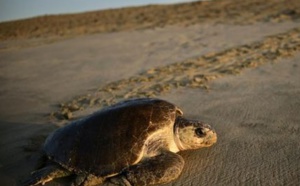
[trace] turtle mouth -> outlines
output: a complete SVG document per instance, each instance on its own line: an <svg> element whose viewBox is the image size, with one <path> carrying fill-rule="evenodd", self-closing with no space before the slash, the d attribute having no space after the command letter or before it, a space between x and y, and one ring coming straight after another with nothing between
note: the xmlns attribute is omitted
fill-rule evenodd
<svg viewBox="0 0 300 186"><path fill-rule="evenodd" d="M209 142L211 141L207 141L204 143L206 146L210 146L214 144L215 143Z"/></svg>
<svg viewBox="0 0 300 186"><path fill-rule="evenodd" d="M208 133L207 137L204 143L206 146L210 146L216 143L217 141L217 136L214 130L212 128Z"/></svg>

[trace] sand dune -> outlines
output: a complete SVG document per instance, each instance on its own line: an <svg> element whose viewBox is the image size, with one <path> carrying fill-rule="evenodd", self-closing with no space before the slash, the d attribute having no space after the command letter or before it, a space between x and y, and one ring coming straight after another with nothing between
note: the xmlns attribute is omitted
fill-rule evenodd
<svg viewBox="0 0 300 186"><path fill-rule="evenodd" d="M23 41L21 46L19 41L17 47L40 44L67 38L71 38L82 35L100 33L107 33L132 30L141 30L161 28L171 25L181 26L183 27L200 24L217 24L221 23L226 24L235 24L240 25L251 24L257 22L282 22L290 20L297 20L300 16L300 4L298 0L291 0L287 3L281 0L269 0L266 2L259 0L244 1L236 0L216 0L208 1L176 4L174 5L153 5L149 6L135 7L107 10L88 12L77 14L55 15L48 15L22 20L0 23L0 40L25 39L31 38L35 41L30 43Z"/></svg>

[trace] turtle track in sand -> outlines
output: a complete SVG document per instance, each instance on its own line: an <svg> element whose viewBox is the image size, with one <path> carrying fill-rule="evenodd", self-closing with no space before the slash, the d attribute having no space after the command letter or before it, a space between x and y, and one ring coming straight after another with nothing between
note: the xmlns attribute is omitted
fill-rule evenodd
<svg viewBox="0 0 300 186"><path fill-rule="evenodd" d="M112 82L98 88L94 93L78 96L66 102L59 105L58 111L51 113L49 117L60 120L72 119L76 113L90 107L95 110L129 98L150 97L156 97L171 91L177 88L187 87L192 88L200 88L209 90L208 82L212 80L223 76L239 74L243 70L247 68L253 68L266 63L275 62L279 58L285 58L294 56L300 49L300 27L282 33L267 37L260 41L228 49L220 52L212 53L164 66L151 69L128 78Z"/></svg>

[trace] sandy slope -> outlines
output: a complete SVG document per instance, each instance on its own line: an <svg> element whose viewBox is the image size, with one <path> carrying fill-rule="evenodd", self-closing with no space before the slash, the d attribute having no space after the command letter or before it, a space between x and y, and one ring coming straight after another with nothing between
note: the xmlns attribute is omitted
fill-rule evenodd
<svg viewBox="0 0 300 186"><path fill-rule="evenodd" d="M293 28L299 27L299 22L286 22L276 24L272 23L258 24L241 26L237 25L200 25L184 28L174 26L162 29L126 32L86 36L37 47L0 51L0 103L0 141L1 145L0 154L0 185L15 185L32 171L37 158L37 150L43 139L56 127L46 115L58 109L57 104L71 100L76 96L94 92L98 87L117 80L125 79L154 67L161 68L165 65L201 56L209 52L219 52L229 48L258 41L264 40L266 36L284 33ZM197 151L180 153L185 157L187 165L181 177L173 185L294 185L300 182L298 175L300 174L299 166L299 142L300 120L298 112L300 105L299 63L300 59L299 55L293 58L285 56L281 61L275 64L269 64L236 76L228 76L212 82L210 91L206 91L201 88L190 89L182 87L158 96L167 99L182 107L187 116L202 119L212 124L216 129L219 135L219 143L214 147ZM290 37L300 38L297 32ZM90 110L85 110L85 114L92 111L95 107Z"/></svg>
<svg viewBox="0 0 300 186"><path fill-rule="evenodd" d="M298 0L289 0L288 2L280 0L270 0L266 1L256 0L215 0L211 1L203 1L164 5L155 5L136 7L132 7L80 13L76 14L54 15L48 15L21 20L0 23L0 41L16 39L26 39L31 38L38 39L33 43L27 43L26 41L21 45L17 45L18 47L34 45L45 42L52 42L56 40L90 34L115 32L133 30L143 30L148 29L163 28L170 25L183 26L211 23L237 24L241 25L250 24L256 22L281 22L289 20L296 20L300 18L300 4ZM0 44L0 49L3 47Z"/></svg>

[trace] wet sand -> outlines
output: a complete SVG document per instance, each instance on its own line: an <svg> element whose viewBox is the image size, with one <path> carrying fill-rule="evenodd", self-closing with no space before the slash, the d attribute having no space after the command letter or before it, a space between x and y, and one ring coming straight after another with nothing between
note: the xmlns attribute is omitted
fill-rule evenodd
<svg viewBox="0 0 300 186"><path fill-rule="evenodd" d="M256 22L247 24L215 23L193 24L189 26L171 25L160 28L85 35L70 39L35 45L36 40L26 40L29 45L25 47L5 47L0 52L0 105L0 185L18 185L20 181L27 177L34 168L38 158L38 150L46 136L56 128L64 125L72 120L86 115L106 106L125 99L139 97L157 97L166 99L180 106L187 117L204 120L212 125L219 135L219 141L215 146L195 151L180 152L187 162L181 177L169 185L298 185L300 181L300 148L300 114L300 63L300 20L284 19L280 22ZM16 46L17 40L1 42L1 46ZM47 185L65 185L67 181L57 181Z"/></svg>

